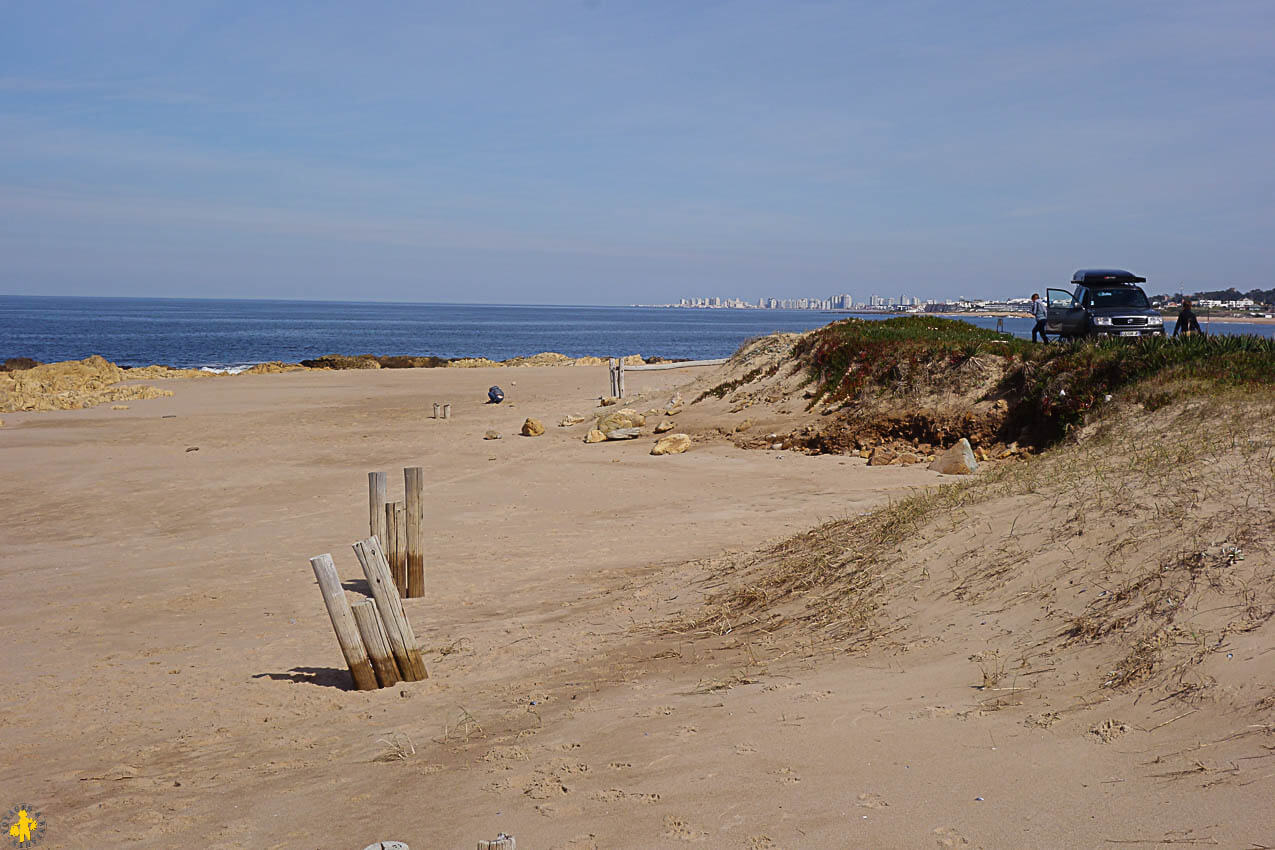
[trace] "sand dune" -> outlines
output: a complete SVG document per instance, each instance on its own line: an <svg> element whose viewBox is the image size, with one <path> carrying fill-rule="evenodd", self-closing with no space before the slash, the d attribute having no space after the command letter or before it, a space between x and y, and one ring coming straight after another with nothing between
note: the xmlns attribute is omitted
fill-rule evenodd
<svg viewBox="0 0 1275 850"><path fill-rule="evenodd" d="M483 405L493 374L485 368L298 372L167 383L174 396L134 401L127 408L13 413L0 433L0 508L8 518L0 553L6 688L0 726L4 798L40 807L60 847L354 848L396 838L414 847L466 847L505 830L524 848L1099 847L1125 842L1261 846L1275 842L1269 802L1275 774L1269 536L1271 434L1252 398L1200 434L1200 409L1177 405L1148 416L1133 406L1073 443L1033 458L986 464L970 483L949 489L923 465L870 467L858 456L747 448L828 420L802 404L800 381L705 394L783 356L780 343L711 375L684 369L630 375L631 407L663 411L676 391L686 400L673 420L696 441L685 455L651 457L652 438L585 445L606 368L529 366L500 376L509 403ZM406 603L430 665L430 680L372 692L352 692L306 558L331 551L353 596L362 591L350 543L366 534L366 471L426 467L429 597ZM516 435L528 415L552 424L541 438ZM452 420L429 419L433 401L452 403Z"/></svg>

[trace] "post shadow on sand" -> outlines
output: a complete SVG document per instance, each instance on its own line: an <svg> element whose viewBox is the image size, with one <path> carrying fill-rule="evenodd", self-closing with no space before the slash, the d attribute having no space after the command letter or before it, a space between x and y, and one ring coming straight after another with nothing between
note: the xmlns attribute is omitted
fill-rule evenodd
<svg viewBox="0 0 1275 850"><path fill-rule="evenodd" d="M354 689L349 670L345 668L317 667L295 667L286 672L271 672L254 674L250 677L256 679L265 678L277 681L288 681L336 688L349 691Z"/></svg>
<svg viewBox="0 0 1275 850"><path fill-rule="evenodd" d="M366 579L351 579L340 582L343 590L359 593L369 599L374 598L369 584Z"/></svg>

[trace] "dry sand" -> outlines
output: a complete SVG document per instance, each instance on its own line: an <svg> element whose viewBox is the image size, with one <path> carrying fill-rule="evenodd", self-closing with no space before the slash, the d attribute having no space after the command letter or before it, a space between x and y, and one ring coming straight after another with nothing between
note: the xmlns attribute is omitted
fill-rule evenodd
<svg viewBox="0 0 1275 850"><path fill-rule="evenodd" d="M973 652L1016 624L956 599L927 607L923 616L944 626L942 639L852 653L782 641L762 647L721 627L678 634L676 626L720 585L720 560L938 481L924 468L868 468L861 459L738 449L722 436L675 457L650 457L651 440L583 445L586 425L556 427L566 413L588 414L607 381L604 367L316 372L165 383L174 397L131 401L128 409L8 414L1 435L0 631L6 649L0 727L0 808L25 802L44 812L50 848L351 848L390 838L421 848L467 848L504 830L525 850L704 846L749 848L936 847L1028 848L1154 846L1162 839L1237 847L1275 845L1271 778L1206 794L1147 765L1161 755L1215 739L1218 728L1191 715L1148 733L1164 717L1148 704L1113 717L1101 700L1055 719L1023 718L1033 707L985 713ZM428 657L429 681L353 693L306 559L330 551L353 594L363 583L349 544L367 533L366 472L389 470L392 496L406 464L427 469L428 598L405 603ZM629 374L630 389L663 401L691 370ZM722 409L702 404L680 414L679 430L709 433ZM1209 750L1210 758L1261 756L1265 751L1250 740ZM543 438L516 436L527 415L550 425ZM487 386L502 383L510 402L482 405ZM453 420L427 418L434 401L453 404Z"/></svg>

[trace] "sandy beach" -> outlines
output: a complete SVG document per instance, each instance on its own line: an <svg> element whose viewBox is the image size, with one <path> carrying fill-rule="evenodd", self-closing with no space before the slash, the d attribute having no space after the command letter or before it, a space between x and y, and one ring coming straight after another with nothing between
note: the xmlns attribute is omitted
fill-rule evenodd
<svg viewBox="0 0 1275 850"><path fill-rule="evenodd" d="M164 382L174 395L85 410L5 414L0 436L0 509L7 516L0 557L5 692L0 717L3 801L28 801L45 813L50 847L350 848L392 838L420 848L464 848L509 832L522 848L1089 847L1205 838L1229 848L1275 844L1269 735L1226 737L1261 721L1235 707L1269 695L1269 627L1230 637L1243 672L1208 671L1236 698L1220 709L1182 708L1091 689L1097 655L1033 655L1011 676L987 678L988 650L1034 628L1031 610L934 591L920 577L965 564L965 553L1025 511L1040 535L1049 524L1048 493L967 511L948 536L924 529L898 550L917 564L897 596L900 634L853 651L799 631L701 615L711 597L765 547L831 520L850 519L943 480L923 465L871 467L860 457L739 448L739 437L772 427L760 412L749 430L727 399L688 405L675 424L697 440L685 455L651 457L651 439L585 445L586 425L558 427L566 414L592 416L607 382L606 367L299 372ZM307 559L330 551L353 599L367 591L350 545L367 534L367 472L387 470L393 499L405 465L426 469L427 597L404 603L424 647L430 679L375 691L353 692ZM629 374L632 406L663 408L672 392L704 374L685 369ZM528 415L549 426L541 438L517 436ZM482 404L492 383L509 393L504 406ZM453 404L452 420L430 419L433 401ZM1223 782L1227 762L1244 766L1242 781ZM1191 759L1206 759L1210 773L1191 775Z"/></svg>

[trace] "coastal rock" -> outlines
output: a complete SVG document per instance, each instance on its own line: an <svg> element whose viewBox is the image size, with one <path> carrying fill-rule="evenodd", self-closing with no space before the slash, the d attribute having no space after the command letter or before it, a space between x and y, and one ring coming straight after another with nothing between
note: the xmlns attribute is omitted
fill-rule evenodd
<svg viewBox="0 0 1275 850"><path fill-rule="evenodd" d="M509 367L554 366L566 365L572 363L572 358L560 353L552 352L544 352L524 357L516 357L501 361L501 365Z"/></svg>
<svg viewBox="0 0 1275 850"><path fill-rule="evenodd" d="M502 438L502 436L498 431L492 430L488 430L484 435L484 440L497 440Z"/></svg>
<svg viewBox="0 0 1275 850"><path fill-rule="evenodd" d="M989 461L991 458L988 452L982 447L980 447L974 450L975 459L981 462Z"/></svg>
<svg viewBox="0 0 1275 850"><path fill-rule="evenodd" d="M672 430L675 426L673 422L668 420L664 420L655 425L654 432L657 434L665 433Z"/></svg>
<svg viewBox="0 0 1275 850"><path fill-rule="evenodd" d="M380 369L381 365L373 354L353 355L330 354L317 358L301 361L301 365L309 368L320 369L348 370L355 369Z"/></svg>
<svg viewBox="0 0 1275 850"><path fill-rule="evenodd" d="M607 432L603 432L606 440L620 440L635 439L641 435L641 429L636 427L630 428L617 428Z"/></svg>
<svg viewBox="0 0 1275 850"><path fill-rule="evenodd" d="M901 465L912 465L920 462L921 458L915 454L910 452L903 452L898 455L896 462Z"/></svg>
<svg viewBox="0 0 1275 850"><path fill-rule="evenodd" d="M865 460L871 457L872 452L869 448L864 448L858 451L858 455Z"/></svg>
<svg viewBox="0 0 1275 850"><path fill-rule="evenodd" d="M604 415L598 418L596 427L605 434L609 434L613 430L618 429L639 428L645 425L645 416L630 408L624 408Z"/></svg>
<svg viewBox="0 0 1275 850"><path fill-rule="evenodd" d="M559 427L571 427L575 425L580 424L586 421L586 417L574 414L572 414L564 417L559 423Z"/></svg>
<svg viewBox="0 0 1275 850"><path fill-rule="evenodd" d="M525 420L520 433L524 436L536 437L544 434L546 429L544 425L538 420L530 417Z"/></svg>
<svg viewBox="0 0 1275 850"><path fill-rule="evenodd" d="M934 461L929 465L929 469L943 474L956 475L964 475L971 474L978 469L978 464L968 439L962 439L945 451L937 455Z"/></svg>
<svg viewBox="0 0 1275 850"><path fill-rule="evenodd" d="M0 372L13 372L27 370L43 364L39 361L26 357L7 358L2 365L0 363Z"/></svg>
<svg viewBox="0 0 1275 850"><path fill-rule="evenodd" d="M608 396L600 398L599 403L600 406L612 406L619 403L620 398Z"/></svg>
<svg viewBox="0 0 1275 850"><path fill-rule="evenodd" d="M691 447L692 443L690 436L684 433L676 433L663 437L656 442L650 453L656 455L678 454L686 451Z"/></svg>
<svg viewBox="0 0 1275 850"><path fill-rule="evenodd" d="M602 432L596 429L591 429L584 438L584 443L599 443L604 441L608 438Z"/></svg>
<svg viewBox="0 0 1275 850"><path fill-rule="evenodd" d="M884 446L879 446L872 451L868 459L868 466L877 466L890 465L896 462L898 456L894 450Z"/></svg>
<svg viewBox="0 0 1275 850"><path fill-rule="evenodd" d="M644 412L644 417L654 417L658 416L663 412L657 408L651 408Z"/></svg>
<svg viewBox="0 0 1275 850"><path fill-rule="evenodd" d="M94 354L85 360L50 363L15 372L0 372L0 412L66 410L92 407L104 403L171 396L173 392L146 385L132 384L122 387L119 382L181 377L186 378L211 378L208 373L157 366L124 369Z"/></svg>
<svg viewBox="0 0 1275 850"><path fill-rule="evenodd" d="M460 358L449 362L449 368L474 368L495 367L501 365L496 362L486 358Z"/></svg>
<svg viewBox="0 0 1275 850"><path fill-rule="evenodd" d="M606 358L591 356L584 356L576 359L573 363L573 365L580 366L589 366L606 365L608 361Z"/></svg>
<svg viewBox="0 0 1275 850"><path fill-rule="evenodd" d="M683 404L683 398L679 390L671 397L667 405L668 408L679 407Z"/></svg>
<svg viewBox="0 0 1275 850"><path fill-rule="evenodd" d="M750 418L743 420L735 426L734 431L738 433L746 432L754 426L754 421Z"/></svg>
<svg viewBox="0 0 1275 850"><path fill-rule="evenodd" d="M646 361L638 354L633 354L622 358L623 364L632 366L639 365L644 365Z"/></svg>
<svg viewBox="0 0 1275 850"><path fill-rule="evenodd" d="M681 413L683 409L679 404L675 406L671 406L665 411L665 415L671 416L675 416Z"/></svg>

